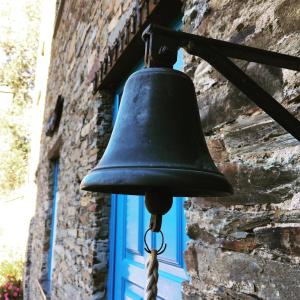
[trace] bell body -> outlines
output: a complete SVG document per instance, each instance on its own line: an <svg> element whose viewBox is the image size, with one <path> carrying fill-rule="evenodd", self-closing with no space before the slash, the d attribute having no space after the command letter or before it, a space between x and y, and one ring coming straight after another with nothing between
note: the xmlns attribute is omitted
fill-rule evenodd
<svg viewBox="0 0 300 300"><path fill-rule="evenodd" d="M222 196L232 194L232 188L223 175L218 171L208 151L201 125L194 86L190 78L181 72L166 68L147 68L132 74L126 83L115 125L108 145L102 158L96 167L83 179L81 186L84 190L114 193L143 195L147 193L165 193L174 196Z"/></svg>

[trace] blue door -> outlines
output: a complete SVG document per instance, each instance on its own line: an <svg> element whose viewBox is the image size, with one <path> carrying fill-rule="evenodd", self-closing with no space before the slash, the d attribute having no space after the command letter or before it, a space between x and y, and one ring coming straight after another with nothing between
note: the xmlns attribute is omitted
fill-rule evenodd
<svg viewBox="0 0 300 300"><path fill-rule="evenodd" d="M59 166L59 159L55 159L53 162L53 173L52 178L53 182L52 193L52 211L51 222L50 239L50 243L48 255L47 276L47 281L46 285L45 289L49 297L51 293L52 277L54 262L54 250L56 237L57 215L57 209L59 197L58 196L58 188Z"/></svg>
<svg viewBox="0 0 300 300"><path fill-rule="evenodd" d="M143 299L145 283L146 283L145 268L145 263L149 254L144 249L144 232L148 229L150 216L144 205L144 196L120 195L112 195L112 199L110 233L110 250L109 281L108 288L110 300L130 300ZM181 294L181 285L182 281L187 279L184 268L184 261L183 254L187 239L185 232L185 221L183 205L184 198L174 198L172 208L163 218L162 231L164 234L167 245L167 249L163 254L159 256L159 270L158 299L173 300L177 300L182 299ZM161 238L159 234L152 233L148 237L148 241L149 246L160 246ZM115 98L114 114L113 119L115 120L122 93L122 86L116 91ZM174 68L178 69L182 69L183 63L183 53L179 50L177 62Z"/></svg>

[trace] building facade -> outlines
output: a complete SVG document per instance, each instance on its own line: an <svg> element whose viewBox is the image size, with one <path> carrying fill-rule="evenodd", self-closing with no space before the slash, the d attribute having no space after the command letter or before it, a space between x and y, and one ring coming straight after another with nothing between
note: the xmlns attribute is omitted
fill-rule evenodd
<svg viewBox="0 0 300 300"><path fill-rule="evenodd" d="M48 5L44 19L51 24L53 33L43 35L39 55L50 60L49 73L40 71L40 77L48 78L37 85L37 108L43 120L34 153L36 164L33 168L37 189L36 211L30 227L24 282L25 299L142 299L145 278L143 266L146 255L143 249L143 234L148 225L149 216L144 208L142 196L120 196L80 191L80 181L99 161L107 145L118 109L124 82L133 71L141 67L143 59L143 44L139 35L150 21L191 33L297 56L300 56L300 2L296 0L217 0L150 0L146 1L124 0L60 0ZM234 187L234 196L224 198L176 198L163 228L168 246L166 253L160 259L160 298L168 300L229 299L299 300L300 282L300 181L300 143L264 113L203 60L180 51L175 67L184 71L194 80L202 124L209 150L215 162ZM240 61L234 62L253 78L300 120L300 75L296 72Z"/></svg>

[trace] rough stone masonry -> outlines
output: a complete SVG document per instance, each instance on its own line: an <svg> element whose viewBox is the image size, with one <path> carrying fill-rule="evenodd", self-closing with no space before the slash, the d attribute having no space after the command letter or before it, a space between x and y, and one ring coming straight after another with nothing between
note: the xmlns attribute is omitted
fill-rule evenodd
<svg viewBox="0 0 300 300"><path fill-rule="evenodd" d="M203 127L211 155L221 170L231 182L235 190L234 196L225 199L189 198L185 205L189 241L185 254L185 258L189 280L183 283L182 298L186 300L213 299L239 299L300 300L300 178L300 144L206 63L198 58L186 54L184 71L194 80ZM65 100L64 108L58 132L52 137L41 136L40 161L36 178L38 189L36 212L31 224L26 265L25 288L25 299L42 299L37 284L45 282L51 213L51 159L60 156L59 202L52 299L106 299L109 216L110 203L108 195L86 193L79 189L79 184L86 173L97 163L105 148L111 132L112 96L103 92L93 96L91 84L87 84L87 75L97 59L102 60L106 47L124 22L126 15L132 8L133 1L112 0L108 1L66 0L57 32L53 39L51 61L49 72L44 123L45 128L58 96L62 95ZM191 33L298 56L300 55L300 0L185 0L183 4L183 30ZM300 73L240 61L235 62L300 120Z"/></svg>
<svg viewBox="0 0 300 300"><path fill-rule="evenodd" d="M300 144L264 113L254 105L204 61L188 56L186 60L185 72L192 76L197 90L200 113L210 152L220 168L231 182L235 190L235 195L221 200L192 198L186 202L187 231L191 240L185 253L187 268L190 275L190 281L184 284L184 294L186 299L300 299L300 270L299 266L300 246L300 197L299 178ZM184 30L192 33L298 56L300 47L300 1L201 1L187 1L185 8ZM240 67L294 114L299 120L300 114L300 73L239 61L235 61Z"/></svg>

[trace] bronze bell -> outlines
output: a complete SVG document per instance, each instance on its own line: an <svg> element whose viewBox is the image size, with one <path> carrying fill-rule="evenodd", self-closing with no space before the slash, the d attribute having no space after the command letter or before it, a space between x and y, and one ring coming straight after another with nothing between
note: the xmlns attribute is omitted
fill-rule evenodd
<svg viewBox="0 0 300 300"><path fill-rule="evenodd" d="M83 190L121 194L129 194L140 195L151 194L153 199L157 195L182 196L223 196L232 194L232 187L216 167L209 153L202 130L195 92L193 83L189 77L183 73L169 68L146 68L132 74L126 83L116 121L109 143L103 156L95 168L83 179L81 186Z"/></svg>

